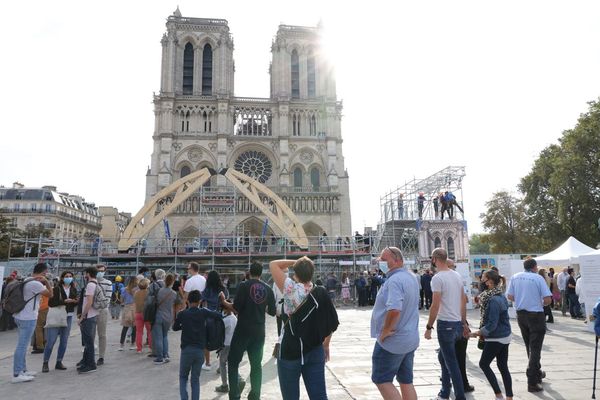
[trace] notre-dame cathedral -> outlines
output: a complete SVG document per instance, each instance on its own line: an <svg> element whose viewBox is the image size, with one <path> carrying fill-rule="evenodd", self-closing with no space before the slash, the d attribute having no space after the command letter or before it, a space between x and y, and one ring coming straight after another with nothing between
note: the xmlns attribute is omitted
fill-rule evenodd
<svg viewBox="0 0 600 400"><path fill-rule="evenodd" d="M283 199L300 220L308 236L318 236L325 232L330 237L350 237L351 225L348 175L344 163L341 129L342 103L337 100L335 78L332 67L320 52L320 27L280 25L271 46L272 58L270 65L270 98L238 97L234 95L234 44L227 20L183 17L178 8L167 20L165 33L162 38L162 62L160 92L154 96L155 124L151 162L146 178L146 200L179 178L205 167L214 169L233 168L246 174L265 184ZM215 175L198 193L185 201L169 219L171 236L194 237L213 234L244 235L279 234L264 222L264 218L249 201L234 191L223 176ZM153 236L160 237L162 228L156 228Z"/></svg>

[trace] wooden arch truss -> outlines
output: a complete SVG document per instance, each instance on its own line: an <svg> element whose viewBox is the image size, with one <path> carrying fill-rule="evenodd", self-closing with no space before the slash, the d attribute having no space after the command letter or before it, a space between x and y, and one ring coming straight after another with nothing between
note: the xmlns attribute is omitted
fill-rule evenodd
<svg viewBox="0 0 600 400"><path fill-rule="evenodd" d="M137 214L131 220L118 244L119 251L126 251L136 244L140 239L148 235L158 224L175 211L177 207L199 190L217 172L205 167L179 179L163 189L151 198ZM276 227L291 241L303 249L308 248L308 239L300 222L297 217L284 201L266 186L246 175L233 169L223 169L217 173L224 176L268 218L269 224Z"/></svg>

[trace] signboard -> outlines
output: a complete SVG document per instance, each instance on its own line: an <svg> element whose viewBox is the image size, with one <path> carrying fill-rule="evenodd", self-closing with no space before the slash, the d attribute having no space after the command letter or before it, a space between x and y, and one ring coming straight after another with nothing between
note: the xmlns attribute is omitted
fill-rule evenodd
<svg viewBox="0 0 600 400"><path fill-rule="evenodd" d="M359 260L355 262L352 261L340 260L339 263L340 266L351 266L355 264L358 265L368 266L372 264L371 263L370 261Z"/></svg>
<svg viewBox="0 0 600 400"><path fill-rule="evenodd" d="M579 257L579 263L581 275L581 279L583 279L583 284L582 301L585 305L586 320L588 321L587 328L590 332L594 332L594 324L589 322L589 317L595 304L600 296L600 255L592 255L586 256L584 255Z"/></svg>
<svg viewBox="0 0 600 400"><path fill-rule="evenodd" d="M467 297L467 303L466 307L469 311L474 308L473 300L470 288L472 280L471 277L468 263L456 263L456 272L462 277L463 285L463 289Z"/></svg>
<svg viewBox="0 0 600 400"><path fill-rule="evenodd" d="M506 280L506 289L510 285L510 281L513 275L517 274L516 273L524 271L523 260L507 259L499 262L498 268L500 275L504 276ZM508 313L510 318L517 318L516 311L512 304L509 306Z"/></svg>

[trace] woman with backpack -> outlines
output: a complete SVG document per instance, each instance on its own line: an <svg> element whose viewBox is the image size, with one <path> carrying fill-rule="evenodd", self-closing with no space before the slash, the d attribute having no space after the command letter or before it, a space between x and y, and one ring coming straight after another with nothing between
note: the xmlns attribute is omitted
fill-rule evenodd
<svg viewBox="0 0 600 400"><path fill-rule="evenodd" d="M124 345L128 330L132 328L132 345L135 334L135 310L134 295L137 290L137 278L134 276L130 276L128 282L127 287L121 288L121 298L124 306L122 311L121 320L122 329L120 339L120 346L119 351L124 351ZM132 346L131 349L136 348Z"/></svg>
<svg viewBox="0 0 600 400"><path fill-rule="evenodd" d="M66 351L68 339L70 334L72 322L76 307L79 301L77 288L74 281L72 271L64 271L61 275L58 283L53 289L53 296L49 300L49 309L56 309L60 308L65 310L67 326L61 327L52 327L46 328L47 342L44 351L42 372L45 373L49 372L48 364L56 341L60 336L60 341L56 360L55 369L60 370L64 370L68 369L61 363Z"/></svg>
<svg viewBox="0 0 600 400"><path fill-rule="evenodd" d="M313 286L312 281L314 270L314 263L307 257L303 257L295 261L291 260L278 260L270 262L270 270L274 281L283 294L283 300L284 312L290 317L284 325L277 365L280 388L283 400L296 400L300 398L299 380L301 375L310 399L326 399L325 364L329 359L329 345L332 333L336 330L339 324L337 313L326 289L320 286ZM284 271L293 266L293 279L288 277Z"/></svg>
<svg viewBox="0 0 600 400"><path fill-rule="evenodd" d="M508 302L502 291L503 282L504 278L494 270L488 270L483 274L482 282L487 287L480 296L481 316L480 330L470 333L472 337L480 336L480 344L483 340L483 350L479 365L491 385L497 399L504 399L496 377L490 366L491 362L495 359L503 381L506 394L506 400L512 400L513 395L511 374L508 368L508 348L512 338L511 329L508 313Z"/></svg>
<svg viewBox="0 0 600 400"><path fill-rule="evenodd" d="M212 270L207 274L206 286L202 294L202 305L212 311L221 311L223 305L226 301L228 294L227 290L223 284L219 274L216 270ZM211 370L210 357L210 351L205 350L205 362L202 367L205 370Z"/></svg>

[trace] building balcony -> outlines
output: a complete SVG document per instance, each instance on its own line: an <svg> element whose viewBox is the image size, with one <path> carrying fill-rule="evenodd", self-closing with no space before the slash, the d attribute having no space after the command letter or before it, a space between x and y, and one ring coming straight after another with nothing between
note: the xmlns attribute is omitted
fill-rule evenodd
<svg viewBox="0 0 600 400"><path fill-rule="evenodd" d="M95 229L101 229L101 224L81 217L71 215L65 212L59 211L55 209L38 209L34 210L28 209L19 209L9 208L3 207L5 208L0 208L0 213L10 215L55 215L59 217L70 221L87 225Z"/></svg>

